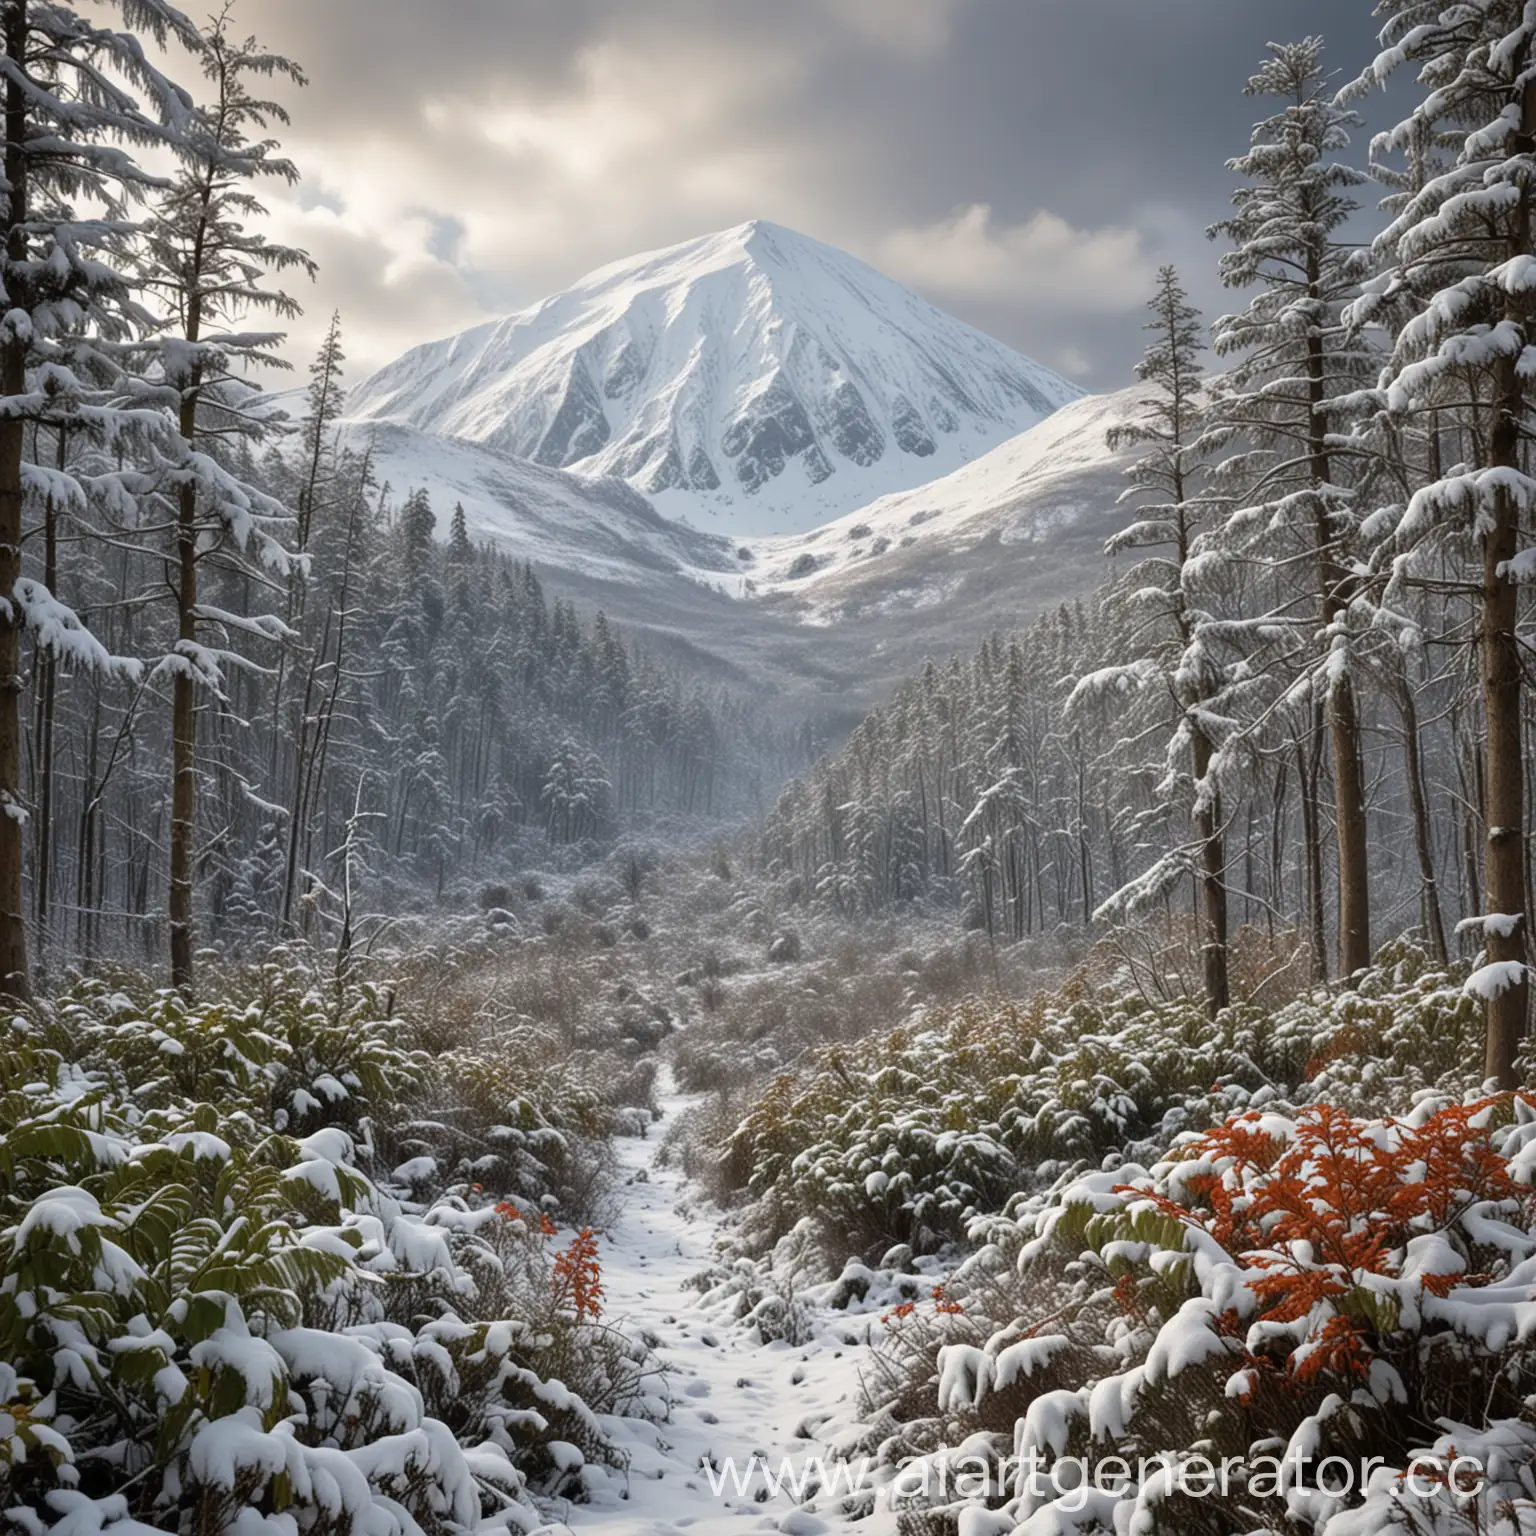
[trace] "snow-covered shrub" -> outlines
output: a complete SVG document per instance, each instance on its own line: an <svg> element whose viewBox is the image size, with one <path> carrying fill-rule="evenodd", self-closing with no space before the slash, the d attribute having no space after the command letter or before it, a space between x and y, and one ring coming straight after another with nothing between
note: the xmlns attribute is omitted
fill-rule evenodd
<svg viewBox="0 0 1536 1536"><path fill-rule="evenodd" d="M1433 970L1418 951L1397 945L1351 994L1318 991L1273 1010L1235 1005L1212 1025L1197 1002L1090 995L1076 985L1024 1005L985 999L927 1011L900 1028L820 1050L770 1082L723 1146L728 1181L756 1201L751 1222L766 1242L808 1217L822 1229L829 1258L838 1263L852 1250L871 1258L898 1242L925 1253L965 1236L976 1216L1001 1210L1020 1191L1041 1190L1078 1165L1156 1159L1185 1131L1203 1129L1252 1104L1301 1104L1323 1098L1377 1111L1428 1086L1460 1094L1476 1087L1480 1019L1456 978Z"/></svg>
<svg viewBox="0 0 1536 1536"><path fill-rule="evenodd" d="M808 1343L815 1333L815 1314L812 1304L790 1279L774 1275L771 1266L744 1255L702 1274L694 1281L703 1296L702 1307L723 1312L754 1334L759 1344L781 1341L798 1348Z"/></svg>
<svg viewBox="0 0 1536 1536"><path fill-rule="evenodd" d="M97 981L83 981L59 1003L59 1020L77 1048L92 1056L115 1082L132 1084L135 1103L144 1109L187 1100L247 1108L276 1129L299 1135L333 1124L364 1131L371 1118L393 1118L425 1089L431 1074L431 1057L412 1045L413 1030L391 1012L376 987L361 984L329 998L296 982L273 966L246 975L255 997L241 1004L215 1001L193 1005L176 991L162 990L137 999Z"/></svg>
<svg viewBox="0 0 1536 1536"><path fill-rule="evenodd" d="M595 1320L592 1236L572 1259L583 1281L578 1295L543 1235L498 1209L494 1191L423 1208L398 1198L369 1174L380 1165L370 1128L425 1091L429 1064L366 990L328 1001L280 988L250 1007L155 996L143 1004L91 984L54 1009L8 1019L0 1062L0 1505L24 1531L87 1530L126 1518L185 1536L215 1536L255 1517L284 1516L297 1531L442 1533L541 1524L531 1491L569 1483L571 1443L588 1463L616 1460L599 1414L648 1410L644 1354Z"/></svg>
<svg viewBox="0 0 1536 1536"><path fill-rule="evenodd" d="M905 1386L928 1382L927 1413L898 1403L888 1416L913 1421L884 1447L889 1459L965 1444L996 1459L1036 1457L1043 1473L981 1494L975 1530L1187 1532L1272 1528L1338 1536L1384 1531L1519 1530L1513 1513L1535 1498L1536 1427L1529 1411L1536 1389L1536 1105L1505 1097L1461 1103L1425 1093L1406 1118L1357 1118L1327 1103L1290 1115L1252 1110L1183 1140L1169 1160L1083 1175L1027 1219L1019 1265L1024 1305L987 1339L952 1336L905 1375ZM1197 1457L1227 1470L1221 1485L1182 1476ZM1453 1453L1470 1458L1464 1484L1443 1475ZM1073 1466L1056 1488L1049 1470L1059 1461Z"/></svg>
<svg viewBox="0 0 1536 1536"><path fill-rule="evenodd" d="M629 1091L628 1070L601 1087L580 1056L567 1056L547 1031L518 1026L498 1040L449 1050L437 1057L435 1089L412 1117L398 1122L389 1143L401 1166L431 1164L430 1192L463 1192L477 1185L556 1210L572 1221L597 1218L613 1183L611 1137L624 1128L624 1120L608 1090Z"/></svg>
<svg viewBox="0 0 1536 1536"><path fill-rule="evenodd" d="M775 937L768 946L767 957L769 961L776 964L796 962L801 958L801 943L798 933L793 930L788 930Z"/></svg>
<svg viewBox="0 0 1536 1536"><path fill-rule="evenodd" d="M743 1081L758 1081L834 1042L856 1040L911 1014L916 1006L959 1002L991 982L991 974L976 946L937 943L918 961L902 952L912 933L891 923L854 934L835 922L806 913L793 931L803 935L804 954L815 958L783 961L733 983L711 1014L699 1009L675 1043L672 1062L678 1083L690 1091L710 1090ZM787 931L781 919L764 919L763 944Z"/></svg>

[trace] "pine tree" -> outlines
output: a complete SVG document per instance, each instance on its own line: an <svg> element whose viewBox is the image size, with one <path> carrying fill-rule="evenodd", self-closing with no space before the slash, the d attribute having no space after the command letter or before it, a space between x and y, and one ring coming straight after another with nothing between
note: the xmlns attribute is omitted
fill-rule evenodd
<svg viewBox="0 0 1536 1536"><path fill-rule="evenodd" d="M1350 193L1365 177L1334 157L1348 145L1355 114L1334 102L1323 67L1322 42L1312 38L1272 47L1269 58L1248 83L1247 93L1284 104L1255 127L1249 151L1228 164L1246 180L1234 195L1235 213L1210 231L1234 242L1221 261L1222 280L1230 287L1258 289L1245 312L1218 319L1212 330L1216 352L1237 361L1214 389L1215 423L1209 442L1238 449L1222 467L1220 485L1235 501L1221 535L1206 541L1204 553L1247 557L1269 572L1274 604L1248 628L1256 663L1279 682L1297 672L1307 686L1293 701L1320 689L1326 700L1334 784L1339 886L1339 965L1346 976L1371 963L1370 880L1356 634L1350 613L1357 591L1352 559L1357 519L1347 464L1335 441L1342 423L1340 399L1363 382L1370 355L1341 317L1357 290L1351 251L1338 237L1357 206ZM1301 557L1312 562L1314 579L1309 593L1289 576Z"/></svg>
<svg viewBox="0 0 1536 1536"><path fill-rule="evenodd" d="M340 311L333 313L319 351L311 366L302 441L305 470L304 483L298 498L297 548L301 553L307 551L327 481L334 476L335 428L346 406L342 380L345 358L341 343Z"/></svg>
<svg viewBox="0 0 1536 1536"><path fill-rule="evenodd" d="M1208 1011L1213 1019L1230 1001L1226 864L1220 791L1212 770L1220 727L1211 705L1225 681L1213 653L1208 614L1194 608L1185 580L1199 538L1214 516L1214 504L1201 490L1208 473L1197 448L1207 406L1199 363L1202 346L1200 319L1172 267L1163 268L1151 303L1153 340L1136 372L1153 389L1141 421L1112 429L1110 448L1138 447L1146 450L1130 469L1126 499L1137 503L1137 520L1108 543L1109 554L1133 551L1141 558L1117 580L1111 603L1123 626L1116 639L1130 656L1079 681L1069 708L1105 694L1137 696L1140 704L1126 734L1139 741L1155 726L1167 736L1164 771L1156 793L1159 807L1179 799L1191 804L1196 835L1194 849L1179 848L1110 899L1105 908L1125 911L1159 900L1185 873L1188 853L1198 860L1202 907L1202 963Z"/></svg>
<svg viewBox="0 0 1536 1536"><path fill-rule="evenodd" d="M0 332L0 538L0 592L5 600L0 632L0 990L24 998L29 988L23 890L26 809L21 782L21 641L28 634L38 646L98 666L106 657L45 586L22 578L23 515L27 499L41 492L84 503L83 493L64 476L51 480L23 462L27 424L48 421L58 430L90 404L89 420L99 434L126 430L127 417L103 414L99 389L119 373L120 350L137 319L127 281L111 261L129 234L129 205L143 196L150 182L128 150L174 143L188 116L185 96L148 62L134 35L94 23L68 4L9 0L0 5L0 45L4 54L5 145L0 187L0 280L6 314ZM158 42L191 31L178 13L158 0L121 0L128 22ZM146 94L158 116L151 118L117 79Z"/></svg>
<svg viewBox="0 0 1536 1536"><path fill-rule="evenodd" d="M462 503L455 503L450 522L450 531L448 545L448 562L451 567L466 567L473 557L473 547L469 539L466 516Z"/></svg>
<svg viewBox="0 0 1536 1536"><path fill-rule="evenodd" d="M287 578L293 568L282 539L293 523L282 503L221 469L213 449L263 435L269 426L244 391L231 387L238 369L251 363L278 364L276 334L244 333L232 328L254 310L292 317L299 308L285 293L263 286L270 272L315 270L303 251L273 243L248 223L265 211L249 188L262 177L294 182L298 171L276 153L276 141L251 136L287 119L281 106L250 94L249 80L282 76L302 84L303 76L292 62L230 37L227 8L197 40L198 59L212 90L178 147L182 168L158 210L146 244L147 281L175 316L176 333L161 340L158 357L165 382L174 393L179 450L164 469L174 498L176 642L161 668L173 681L173 740L169 907L172 982L185 991L193 982L197 791L197 716L200 691L222 696L224 656L201 644L200 631L206 621L275 641L288 632L278 617L251 618L212 609L199 598L199 566L216 550L249 552L267 569Z"/></svg>

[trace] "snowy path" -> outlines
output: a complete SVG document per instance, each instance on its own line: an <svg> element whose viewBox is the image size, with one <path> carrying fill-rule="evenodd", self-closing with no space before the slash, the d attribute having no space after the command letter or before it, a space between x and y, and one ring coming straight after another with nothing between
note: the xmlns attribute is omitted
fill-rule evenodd
<svg viewBox="0 0 1536 1536"><path fill-rule="evenodd" d="M754 1332L706 1311L687 1282L709 1266L721 1228L710 1207L697 1208L678 1168L657 1168L653 1161L668 1127L694 1099L670 1093L661 1098L664 1115L646 1140L624 1139L618 1145L624 1181L643 1171L644 1177L621 1187L622 1210L601 1243L606 1320L632 1334L648 1336L667 1369L674 1408L670 1420L648 1436L643 1425L627 1441L632 1457L627 1499L599 1489L591 1502L561 1515L578 1535L588 1531L637 1536L686 1531L702 1536L717 1532L777 1531L804 1536L848 1528L849 1521L814 1499L801 1509L787 1492L763 1502L753 1496L763 1488L759 1475L743 1497L732 1478L716 1493L702 1468L707 1459L720 1469L730 1457L745 1475L755 1452L776 1472L786 1457L798 1469L824 1449L813 1432L847 1423L857 1414L858 1370L865 1351L866 1320L833 1313L817 1319L816 1338L804 1346L758 1343ZM861 1536L884 1530L879 1518L858 1522Z"/></svg>

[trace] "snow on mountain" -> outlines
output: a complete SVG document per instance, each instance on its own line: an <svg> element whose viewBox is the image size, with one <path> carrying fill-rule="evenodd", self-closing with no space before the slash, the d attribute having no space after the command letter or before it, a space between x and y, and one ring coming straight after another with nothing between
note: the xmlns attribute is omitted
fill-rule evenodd
<svg viewBox="0 0 1536 1536"><path fill-rule="evenodd" d="M527 311L409 351L351 393L352 420L390 422L464 440L543 466L623 479L666 515L730 536L803 532L876 499L945 476L1081 396L1077 387L950 316L845 253L781 227L758 221L603 268Z"/></svg>
<svg viewBox="0 0 1536 1536"><path fill-rule="evenodd" d="M357 448L372 438L375 472L401 496L416 486L428 488L443 532L455 500L464 503L471 532L534 562L547 587L591 612L600 608L662 656L828 718L855 719L925 661L969 652L991 630L1021 628L1050 606L1090 594L1108 575L1103 542L1133 515L1117 504L1132 451L1110 452L1105 433L1142 410L1147 392L1140 386L1116 394L1082 399L932 485L881 498L809 533L790 537L725 539L663 517L630 485L530 464L475 444L388 422L354 424L346 430Z"/></svg>
<svg viewBox="0 0 1536 1536"><path fill-rule="evenodd" d="M1108 431L1142 414L1150 391L1142 385L1112 394L1081 398L982 457L929 484L878 499L805 535L747 541L753 558L747 590L762 595L793 594L814 621L827 622L865 604L932 600L943 584L939 579L948 560L985 545L1012 563L1040 558L1058 566L1064 586L1074 587L1068 546L1086 533L1092 543L1095 583L1106 574L1101 553L1106 524L1113 522L1131 452L1112 452L1107 445Z"/></svg>
<svg viewBox="0 0 1536 1536"><path fill-rule="evenodd" d="M620 479L579 476L510 456L483 445L439 436L408 425L386 421L345 427L345 438L360 451L370 445L375 476L402 494L421 487L430 493L441 537L455 502L464 506L469 533L476 542L488 539L541 567L602 581L643 584L679 574L720 582L738 569L732 542L661 516L644 497Z"/></svg>

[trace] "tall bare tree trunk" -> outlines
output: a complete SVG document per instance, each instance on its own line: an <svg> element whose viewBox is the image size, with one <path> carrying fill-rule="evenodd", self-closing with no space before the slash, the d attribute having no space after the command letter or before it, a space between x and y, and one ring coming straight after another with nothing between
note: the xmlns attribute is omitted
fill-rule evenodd
<svg viewBox="0 0 1536 1536"><path fill-rule="evenodd" d="M38 822L36 844L35 895L40 963L45 968L52 912L51 905L56 834L54 823L56 715L58 670L57 659L51 653L40 658L38 709ZM45 509L44 583L56 597L59 579L57 513L52 495L48 496ZM61 425L57 435L56 466L62 473L67 459L67 429Z"/></svg>
<svg viewBox="0 0 1536 1536"><path fill-rule="evenodd" d="M1414 828L1416 849L1421 877L1421 903L1424 922L1435 956L1442 965L1448 963L1449 951L1438 892L1431 825L1425 788L1417 711L1411 682L1406 676L1397 680L1398 705L1403 720L1405 776Z"/></svg>
<svg viewBox="0 0 1536 1536"><path fill-rule="evenodd" d="M174 675L173 696L169 911L172 986L190 993L195 981L194 878L197 801L197 768L196 755L197 699L190 655L184 655ZM178 638L189 652L197 640L197 499L195 486L189 482L179 489L176 542L178 575L176 591ZM197 431L198 372L194 364L194 374L180 404L179 429L185 443L192 445ZM195 292L188 310L187 341L195 346L200 336L200 306Z"/></svg>
<svg viewBox="0 0 1536 1536"><path fill-rule="evenodd" d="M1266 878L1266 925L1269 938L1274 938L1276 913L1284 899L1284 872L1288 815L1286 804L1288 785L1287 766L1283 760L1277 765L1273 795L1273 811L1270 833L1269 868Z"/></svg>
<svg viewBox="0 0 1536 1536"><path fill-rule="evenodd" d="M1353 683L1341 678L1330 691L1329 723L1334 775L1334 792L1339 861L1339 972L1345 978L1370 965L1372 957L1370 930L1366 806L1358 713Z"/></svg>
<svg viewBox="0 0 1536 1536"><path fill-rule="evenodd" d="M0 416L0 595L9 601L9 616L0 621L0 993L25 1002L30 994L23 882L26 829L22 789L21 622L12 597L22 569L24 421L20 417ZM28 27L26 0L9 0L4 9L4 47L11 69L6 88L6 128L5 173L8 195L5 243L7 261L14 273L25 260L28 170L24 142L27 124L27 95L16 73L24 61ZM12 399L26 392L26 341L12 338L0 353L0 392ZM8 306L20 305L23 296L13 290L7 297Z"/></svg>
<svg viewBox="0 0 1536 1536"><path fill-rule="evenodd" d="M1523 762L1521 756L1521 675L1516 628L1518 588L1499 573L1499 566L1517 553L1516 512L1511 498L1500 493L1493 527L1486 539L1484 557L1483 681L1487 732L1485 913L1515 919L1485 932L1488 961L1522 967L1526 955ZM1488 1002L1485 1072L1507 1090L1516 1086L1515 1061L1526 1027L1529 988L1523 968L1510 973L1512 980Z"/></svg>
<svg viewBox="0 0 1536 1536"><path fill-rule="evenodd" d="M1488 962L1507 966L1506 983L1487 1002L1485 1073L1506 1090L1517 1086L1515 1062L1527 1025L1529 984L1525 966L1527 935L1522 738L1522 672L1518 635L1518 585L1503 572L1518 550L1519 510L1511 494L1501 489L1494 500L1493 524L1484 541L1481 647L1486 735L1485 826L1486 830L1485 915L1511 919L1484 932ZM1524 389L1514 357L1497 362L1497 395L1489 456L1493 467L1518 469L1525 412ZM1536 147L1536 82L1525 86L1517 151L1528 154ZM1530 193L1522 185L1509 257L1529 254ZM1525 316L1513 307L1507 317L1518 326Z"/></svg>
<svg viewBox="0 0 1536 1536"><path fill-rule="evenodd" d="M1323 881L1322 841L1318 789L1321 772L1321 722L1314 717L1310 751L1306 741L1299 737L1295 744L1301 796L1308 920L1314 979L1326 981L1328 977L1328 948L1326 940Z"/></svg>
<svg viewBox="0 0 1536 1536"><path fill-rule="evenodd" d="M1328 692L1328 714L1334 785L1335 815L1338 850L1339 916L1338 960L1341 975L1346 978L1371 964L1371 950L1366 806L1358 708L1352 679L1347 672L1331 680ZM1316 535L1322 623L1329 632L1347 615L1352 579L1338 555L1338 541L1322 497L1331 485L1331 469L1327 444L1325 357L1321 337L1314 335L1308 343L1308 372L1311 475L1319 498L1316 515Z"/></svg>
<svg viewBox="0 0 1536 1536"><path fill-rule="evenodd" d="M189 661L184 659L175 674L173 689L173 780L170 838L169 912L172 986L189 993L194 983L194 948L193 911L196 805L196 694ZM177 591L178 636L181 641L196 642L195 606L197 595L195 490L189 485L180 492L177 543L179 573Z"/></svg>
<svg viewBox="0 0 1536 1536"><path fill-rule="evenodd" d="M1201 846L1202 965L1208 1015L1212 1020L1231 1003L1228 964L1228 908L1225 875L1225 855L1219 802L1213 789L1202 801L1196 813L1196 827ZM1213 748L1203 729L1193 729L1193 766L1197 783L1207 777Z"/></svg>

